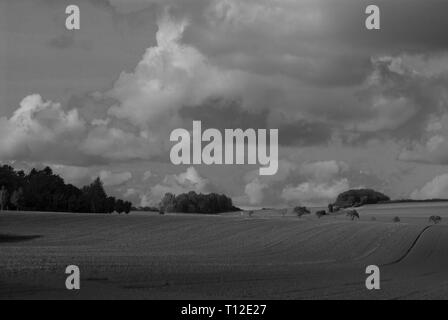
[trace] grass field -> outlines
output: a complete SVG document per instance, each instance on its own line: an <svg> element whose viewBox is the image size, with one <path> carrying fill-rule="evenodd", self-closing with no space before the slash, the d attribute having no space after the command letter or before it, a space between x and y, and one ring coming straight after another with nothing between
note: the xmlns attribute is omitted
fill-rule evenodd
<svg viewBox="0 0 448 320"><path fill-rule="evenodd" d="M125 216L37 213L0 213L0 299L51 299L119 298L128 299L341 299L414 299L448 298L448 207L446 203L375 206L360 209L361 221L351 221L342 215L317 219L314 215L298 218L287 212L276 210L254 212L252 217L240 213L221 216L133 214ZM381 291L368 291L365 286L365 268L372 263L381 267ZM65 290L65 267L73 264L79 266L81 273L81 291ZM442 224L428 228L428 217L434 213L445 218ZM394 216L400 216L402 223L392 223Z"/></svg>

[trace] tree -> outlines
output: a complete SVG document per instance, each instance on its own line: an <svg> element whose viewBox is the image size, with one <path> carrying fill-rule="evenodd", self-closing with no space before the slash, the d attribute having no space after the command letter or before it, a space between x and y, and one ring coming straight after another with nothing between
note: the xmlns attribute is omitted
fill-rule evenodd
<svg viewBox="0 0 448 320"><path fill-rule="evenodd" d="M89 186L83 188L83 192L86 196L87 201L89 202L90 208L90 212L97 213L107 213L105 209L106 209L106 205L107 195L104 190L103 183L98 176Z"/></svg>
<svg viewBox="0 0 448 320"><path fill-rule="evenodd" d="M106 200L105 207L105 211L110 214L114 212L115 211L116 203L116 199L113 197L108 197Z"/></svg>
<svg viewBox="0 0 448 320"><path fill-rule="evenodd" d="M120 199L116 201L115 211L119 214L123 214L121 213L125 212L125 204L123 200Z"/></svg>
<svg viewBox="0 0 448 320"><path fill-rule="evenodd" d="M2 186L0 190L0 211L3 211L4 209L7 205L8 197L8 193L6 188L4 187L6 186Z"/></svg>
<svg viewBox="0 0 448 320"><path fill-rule="evenodd" d="M394 216L393 222L397 223L401 222L401 220L397 215L395 218Z"/></svg>
<svg viewBox="0 0 448 320"><path fill-rule="evenodd" d="M124 204L124 211L127 215L128 214L131 212L132 207L132 203L127 201L125 201Z"/></svg>
<svg viewBox="0 0 448 320"><path fill-rule="evenodd" d="M10 201L17 211L20 210L23 204L23 190L24 189L20 188L16 190L15 190L11 196Z"/></svg>
<svg viewBox="0 0 448 320"><path fill-rule="evenodd" d="M173 212L175 207L175 202L176 198L174 194L170 193L166 193L162 200L161 201L159 206L160 208L161 214L164 213L169 212Z"/></svg>
<svg viewBox="0 0 448 320"><path fill-rule="evenodd" d="M327 215L326 211L322 210L321 211L317 211L316 214L319 219L322 217Z"/></svg>

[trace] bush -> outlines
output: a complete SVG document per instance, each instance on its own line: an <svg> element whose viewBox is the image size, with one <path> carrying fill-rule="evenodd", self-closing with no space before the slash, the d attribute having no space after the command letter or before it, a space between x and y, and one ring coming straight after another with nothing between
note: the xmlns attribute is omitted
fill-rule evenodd
<svg viewBox="0 0 448 320"><path fill-rule="evenodd" d="M401 220L397 215L395 218L394 216L393 222L397 223L401 222Z"/></svg>
<svg viewBox="0 0 448 320"><path fill-rule="evenodd" d="M432 216L429 218L429 222L431 223L438 224L442 222L442 218L439 216Z"/></svg>

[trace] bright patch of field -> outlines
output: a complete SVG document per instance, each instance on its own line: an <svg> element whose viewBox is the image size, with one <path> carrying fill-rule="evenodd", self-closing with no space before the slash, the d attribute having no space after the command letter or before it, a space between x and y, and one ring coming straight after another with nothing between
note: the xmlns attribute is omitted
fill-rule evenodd
<svg viewBox="0 0 448 320"><path fill-rule="evenodd" d="M360 298L365 299L388 298L448 298L448 219L443 208L430 206L403 208L362 208L360 221L350 221L342 215L318 219L313 215L300 218L274 210L254 213L250 218L245 213L222 216L135 214L127 216L29 213L0 213L0 298L80 298L217 299L221 298L238 299L297 299ZM382 291L368 292L365 287L365 267L371 264L382 266ZM65 290L65 267L73 263L81 268L81 291L76 293ZM428 215L437 214L446 217L443 224L426 229ZM402 223L392 223L391 219L398 214L402 219Z"/></svg>

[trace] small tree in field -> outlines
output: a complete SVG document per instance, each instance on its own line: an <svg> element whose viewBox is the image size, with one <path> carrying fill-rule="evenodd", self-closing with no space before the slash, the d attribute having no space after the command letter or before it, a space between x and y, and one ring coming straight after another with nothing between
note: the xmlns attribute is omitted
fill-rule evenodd
<svg viewBox="0 0 448 320"><path fill-rule="evenodd" d="M356 219L360 220L360 216L359 213L355 210L351 210L349 211L348 211L346 215L353 221Z"/></svg>
<svg viewBox="0 0 448 320"><path fill-rule="evenodd" d="M431 223L438 224L442 222L442 218L439 216L432 216L429 218L429 222Z"/></svg>
<svg viewBox="0 0 448 320"><path fill-rule="evenodd" d="M401 222L401 220L397 215L395 218L394 216L393 222L397 223Z"/></svg>
<svg viewBox="0 0 448 320"><path fill-rule="evenodd" d="M322 210L321 211L317 211L316 214L316 215L319 219L327 215L326 211Z"/></svg>

